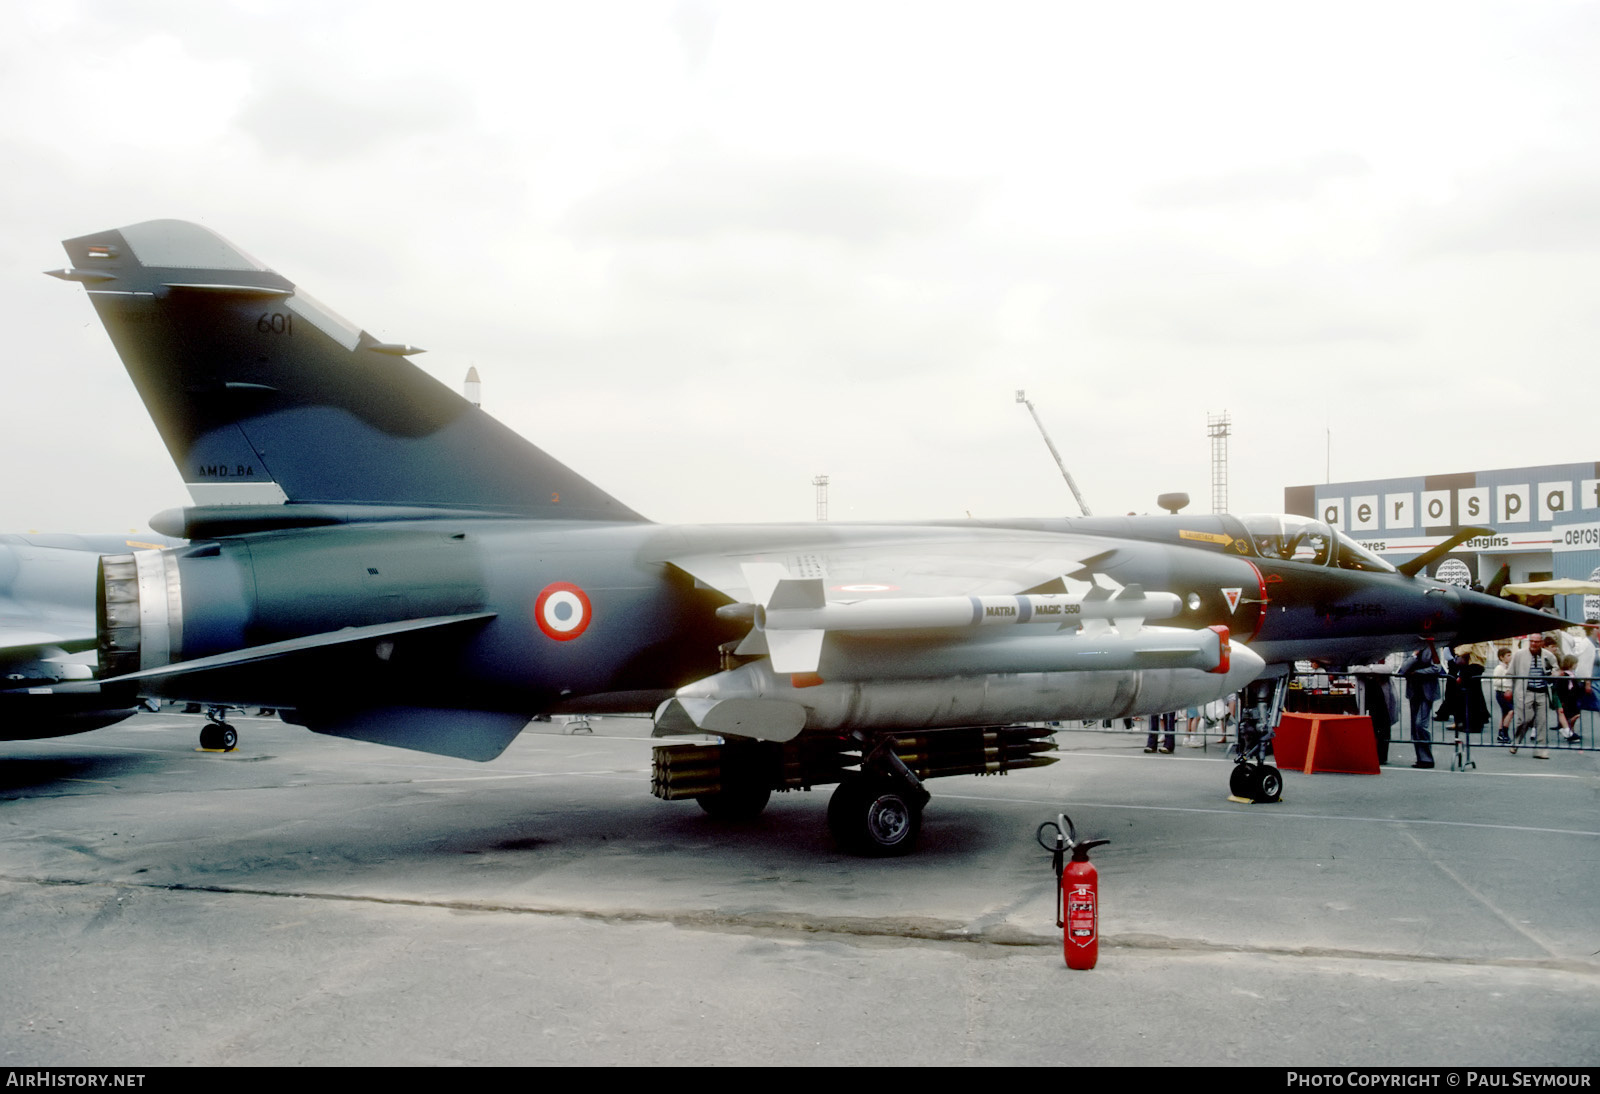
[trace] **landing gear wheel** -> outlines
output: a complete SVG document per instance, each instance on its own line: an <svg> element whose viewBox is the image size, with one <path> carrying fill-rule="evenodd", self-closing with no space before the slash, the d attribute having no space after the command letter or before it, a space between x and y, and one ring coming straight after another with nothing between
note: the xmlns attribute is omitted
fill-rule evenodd
<svg viewBox="0 0 1600 1094"><path fill-rule="evenodd" d="M1275 766L1265 765L1257 768L1255 801L1263 803L1275 803L1281 801L1283 782L1282 774Z"/></svg>
<svg viewBox="0 0 1600 1094"><path fill-rule="evenodd" d="M1255 766L1247 763L1236 763L1230 776L1229 785L1231 794L1236 797L1254 800L1255 794L1255 781L1254 777Z"/></svg>
<svg viewBox="0 0 1600 1094"><path fill-rule="evenodd" d="M202 728L200 734L200 747L207 750L220 751L234 751L237 744L237 731L228 723L210 723Z"/></svg>
<svg viewBox="0 0 1600 1094"><path fill-rule="evenodd" d="M922 809L926 799L888 779L853 776L841 782L829 800L828 823L831 834L841 848L851 853L872 857L887 857L907 854L914 848L920 831Z"/></svg>
<svg viewBox="0 0 1600 1094"><path fill-rule="evenodd" d="M773 786L777 784L777 747L765 742L747 741L729 741L723 746L720 757L720 790L697 798L700 807L711 817L720 821L746 821L759 816L769 801Z"/></svg>
<svg viewBox="0 0 1600 1094"><path fill-rule="evenodd" d="M1233 795L1257 803L1273 803L1281 801L1283 781L1281 772L1274 766L1249 763L1238 763L1230 777L1230 790Z"/></svg>
<svg viewBox="0 0 1600 1094"><path fill-rule="evenodd" d="M714 819L721 821L744 821L753 819L761 814L768 802L771 794L770 788L756 785L735 785L718 792L701 796L695 799L705 813Z"/></svg>

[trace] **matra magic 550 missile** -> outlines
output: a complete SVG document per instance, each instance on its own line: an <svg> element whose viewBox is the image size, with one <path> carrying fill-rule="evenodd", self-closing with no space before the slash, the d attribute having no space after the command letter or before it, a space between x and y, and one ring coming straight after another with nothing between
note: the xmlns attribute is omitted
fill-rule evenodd
<svg viewBox="0 0 1600 1094"><path fill-rule="evenodd" d="M736 652L746 655L769 654L773 670L780 673L815 673L825 633L958 630L974 627L1056 624L1059 630L1080 629L1086 634L1127 633L1139 629L1147 618L1166 619L1180 615L1184 603L1175 593L1145 593L1139 585L1112 588L1091 583L1083 593L923 597L886 596L829 600L821 579L792 577L781 564L743 564L744 579L762 603L721 608L718 616L729 619L749 618L753 629Z"/></svg>

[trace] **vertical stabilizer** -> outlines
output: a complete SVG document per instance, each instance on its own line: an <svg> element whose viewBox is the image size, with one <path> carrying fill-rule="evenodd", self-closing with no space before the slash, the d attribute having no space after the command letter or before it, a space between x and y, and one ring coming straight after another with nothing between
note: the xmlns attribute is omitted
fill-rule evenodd
<svg viewBox="0 0 1600 1094"><path fill-rule="evenodd" d="M636 513L408 362L416 347L381 342L337 316L285 279L204 227L160 219L65 241L73 266L54 275L83 284L197 504L320 503L466 507L555 519L642 520Z"/></svg>

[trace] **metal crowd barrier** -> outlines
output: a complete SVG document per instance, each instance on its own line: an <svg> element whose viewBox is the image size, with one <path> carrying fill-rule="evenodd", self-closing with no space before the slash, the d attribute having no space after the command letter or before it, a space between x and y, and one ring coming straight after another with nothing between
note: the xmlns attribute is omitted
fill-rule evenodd
<svg viewBox="0 0 1600 1094"><path fill-rule="evenodd" d="M1528 677L1502 677L1497 680L1486 674L1480 677L1465 677L1452 693L1446 677L1439 677L1439 699L1434 702L1429 725L1434 744L1447 749L1454 746L1458 752L1455 766L1468 766L1472 748L1547 748L1552 752L1595 751L1600 745L1600 711L1579 708L1569 727L1576 737L1565 739L1558 716L1558 686L1570 685L1580 688L1590 681L1577 677L1547 677L1546 730L1541 736L1531 727L1519 742L1515 730L1525 715ZM1411 711L1405 695L1405 677L1395 676L1392 682L1396 697L1389 739L1391 747L1410 745ZM1496 696L1509 681L1512 696L1509 717ZM1366 688L1355 688L1359 707L1347 712L1366 714ZM1595 705L1600 705L1600 678L1595 684ZM1329 674L1297 674L1303 677L1338 678ZM1473 690L1482 700L1481 707L1471 700ZM1506 727L1502 738L1500 727Z"/></svg>
<svg viewBox="0 0 1600 1094"><path fill-rule="evenodd" d="M1526 694L1527 677L1503 677L1497 682L1488 675L1464 680L1450 697L1454 710L1446 707L1447 678L1439 677L1439 693L1429 725L1433 745L1446 750L1457 749L1456 767L1468 765L1472 748L1508 748L1514 744L1517 718ZM1315 672L1291 673L1284 712L1367 714L1368 689L1359 685L1356 673ZM1518 748L1546 747L1553 753L1600 750L1600 711L1581 709L1571 727L1577 734L1576 740L1563 739L1556 713L1556 691L1551 690L1547 707L1548 727L1541 746L1535 746L1531 729ZM1202 719L1194 736L1186 734L1186 713L1179 710L1172 728L1179 749L1233 748L1238 717L1234 711L1218 722ZM1099 732L1143 736L1151 734L1149 716L1128 719L1037 723L1058 732ZM1411 745L1409 704L1405 697L1405 678L1394 674L1389 683L1395 694L1389 734L1390 749ZM1506 740L1499 739L1502 709L1495 699L1496 685L1507 680L1512 683L1513 705ZM1568 680L1581 688L1584 678L1546 677L1551 685ZM1484 703L1475 710L1467 695L1475 687ZM1596 701L1600 706L1600 680L1594 680ZM1474 729L1474 712L1486 723ZM1169 731L1164 725L1156 733L1163 739ZM1466 733L1456 729L1457 725L1468 725Z"/></svg>
<svg viewBox="0 0 1600 1094"><path fill-rule="evenodd" d="M1154 732L1161 744L1170 733L1175 739L1175 751L1192 750L1206 752L1213 748L1231 749L1235 741L1238 717L1231 706L1223 718L1208 721L1203 714L1194 733L1187 733L1187 715L1185 710L1176 711L1173 727L1169 730L1163 721ZM1144 737L1151 736L1151 716L1142 715L1131 718L1030 722L1024 724L1048 728L1054 733L1100 733Z"/></svg>

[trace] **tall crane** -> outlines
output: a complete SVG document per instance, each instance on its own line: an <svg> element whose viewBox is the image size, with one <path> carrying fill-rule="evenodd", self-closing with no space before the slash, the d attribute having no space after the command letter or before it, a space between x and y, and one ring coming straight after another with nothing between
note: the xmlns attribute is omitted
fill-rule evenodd
<svg viewBox="0 0 1600 1094"><path fill-rule="evenodd" d="M1072 476L1065 466L1063 460L1045 428L1032 402L1027 398L1024 389L1016 389L1016 402L1025 405L1032 416L1050 452L1067 483L1083 515L1090 516L1091 514Z"/></svg>

